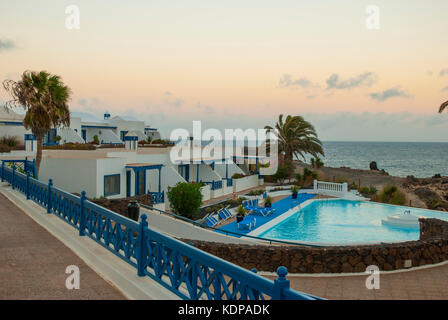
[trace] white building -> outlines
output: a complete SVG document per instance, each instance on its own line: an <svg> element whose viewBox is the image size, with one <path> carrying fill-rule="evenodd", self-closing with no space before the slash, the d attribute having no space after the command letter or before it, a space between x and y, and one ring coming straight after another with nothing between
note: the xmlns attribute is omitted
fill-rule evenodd
<svg viewBox="0 0 448 320"><path fill-rule="evenodd" d="M44 150L39 176L40 181L53 180L54 185L73 193L81 193L84 189L88 197L95 198L103 197L112 198L121 198L148 193L152 194L156 204L162 209L168 209L169 205L166 193L169 187L173 187L179 182L202 182L206 183L201 189L204 201L258 186L264 183L262 177L256 173L239 179L231 179L235 172L244 175L243 170L230 159L215 159L211 158L186 164L179 161L172 162L170 158L171 147L139 147L135 150L108 148L82 151L64 150Z"/></svg>
<svg viewBox="0 0 448 320"><path fill-rule="evenodd" d="M160 134L157 129L148 126L145 122L122 116L116 116L112 118L109 113L105 113L103 119L99 119L90 114L82 112L71 112L71 116L70 127L63 127L51 129L44 138L44 143L49 145L57 143L57 136L61 137L60 144L71 142L76 143L86 143L94 141L94 137L97 136L100 144L123 144L125 135L130 131L135 132L138 136L138 140L147 140L149 136L150 140L160 139ZM22 124L24 115L16 113L12 111L8 112L1 107L0 114L0 136L16 136L20 142L24 143L24 135L32 132L25 129Z"/></svg>

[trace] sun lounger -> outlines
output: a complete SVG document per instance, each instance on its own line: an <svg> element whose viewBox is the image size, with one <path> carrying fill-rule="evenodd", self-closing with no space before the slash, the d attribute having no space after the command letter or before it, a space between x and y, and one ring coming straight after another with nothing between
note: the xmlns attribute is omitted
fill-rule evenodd
<svg viewBox="0 0 448 320"><path fill-rule="evenodd" d="M225 214L230 218L233 217L233 214L229 211L227 207L222 210L226 213Z"/></svg>
<svg viewBox="0 0 448 320"><path fill-rule="evenodd" d="M266 216L274 212L276 210L274 209L268 208L255 206L254 204L258 204L258 199L254 199L256 200L248 200L245 202L243 202L243 205L245 209L255 213L258 214L262 214L260 215Z"/></svg>
<svg viewBox="0 0 448 320"><path fill-rule="evenodd" d="M256 218L252 216L246 216L243 220L238 223L237 224L237 229L243 228L246 229L250 230L255 227L256 223Z"/></svg>
<svg viewBox="0 0 448 320"><path fill-rule="evenodd" d="M210 216L206 218L205 223L208 226L212 227L218 223L218 220L215 218L211 216Z"/></svg>
<svg viewBox="0 0 448 320"><path fill-rule="evenodd" d="M223 220L223 221L228 219L229 217L223 209L222 209L218 211L218 214L221 220Z"/></svg>

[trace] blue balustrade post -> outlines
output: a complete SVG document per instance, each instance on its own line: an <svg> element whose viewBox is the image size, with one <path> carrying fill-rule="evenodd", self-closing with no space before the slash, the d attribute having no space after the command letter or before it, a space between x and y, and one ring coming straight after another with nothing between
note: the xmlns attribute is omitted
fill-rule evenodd
<svg viewBox="0 0 448 320"><path fill-rule="evenodd" d="M33 170L34 178L37 179L38 179L36 164L36 159L33 159Z"/></svg>
<svg viewBox="0 0 448 320"><path fill-rule="evenodd" d="M51 191L53 184L53 183L52 179L49 179L48 188L48 194L47 209L47 213L50 214L52 209L52 202L51 195Z"/></svg>
<svg viewBox="0 0 448 320"><path fill-rule="evenodd" d="M161 167L159 167L158 172L158 193L162 192L161 191Z"/></svg>
<svg viewBox="0 0 448 320"><path fill-rule="evenodd" d="M146 214L142 214L139 226L138 240L137 255L137 266L138 276L143 277L141 276L145 276L145 271L147 260L147 251L145 237L145 228L147 228L148 224L147 220L147 216Z"/></svg>
<svg viewBox="0 0 448 320"><path fill-rule="evenodd" d="M2 161L2 165L1 176L1 182L4 182L4 161Z"/></svg>
<svg viewBox="0 0 448 320"><path fill-rule="evenodd" d="M85 236L86 220L87 220L86 213L85 202L87 198L86 197L86 192L84 191L81 192L80 203L80 208L79 227L79 236Z"/></svg>
<svg viewBox="0 0 448 320"><path fill-rule="evenodd" d="M30 174L28 170L26 173L26 199L29 200L30 198L30 192L29 188L30 182Z"/></svg>
<svg viewBox="0 0 448 320"><path fill-rule="evenodd" d="M16 169L15 163L13 161L13 165L12 170L13 168L12 175L12 182L11 180L12 189L14 190L15 171Z"/></svg>
<svg viewBox="0 0 448 320"><path fill-rule="evenodd" d="M274 293L272 297L273 300L283 300L283 293L284 289L286 289L290 288L290 281L286 279L286 275L288 274L287 268L283 266L279 266L281 267L278 267L277 272L278 278L274 280Z"/></svg>

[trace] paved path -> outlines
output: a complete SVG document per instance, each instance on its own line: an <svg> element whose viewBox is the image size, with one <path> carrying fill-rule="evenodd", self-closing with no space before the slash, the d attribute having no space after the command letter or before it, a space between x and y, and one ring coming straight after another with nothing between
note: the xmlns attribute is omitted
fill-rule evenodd
<svg viewBox="0 0 448 320"><path fill-rule="evenodd" d="M117 289L102 278L83 262L78 256L32 219L18 208L0 192L0 299L126 299ZM80 270L80 289L68 290L65 286L65 281L69 275L64 273L68 265L77 265Z"/></svg>
<svg viewBox="0 0 448 320"><path fill-rule="evenodd" d="M405 272L384 274L380 274L380 290L370 290L366 288L365 283L368 275L325 277L314 277L289 275L288 278L291 283L291 287L297 290L301 291L329 299L371 300L369 299L382 300L425 299L448 299L448 265ZM274 277L269 276L272 280Z"/></svg>

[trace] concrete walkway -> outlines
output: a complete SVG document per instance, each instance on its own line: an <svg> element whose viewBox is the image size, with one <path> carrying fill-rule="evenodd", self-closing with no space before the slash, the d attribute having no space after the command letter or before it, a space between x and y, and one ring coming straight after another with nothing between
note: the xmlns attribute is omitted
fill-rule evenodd
<svg viewBox="0 0 448 320"><path fill-rule="evenodd" d="M122 293L115 287L107 282L91 269L73 252L0 193L0 299L126 299ZM66 280L69 275L65 273L66 267L70 265L75 265L79 267L80 273L80 289L68 290L65 285Z"/></svg>
<svg viewBox="0 0 448 320"><path fill-rule="evenodd" d="M380 289L367 289L365 284L369 274L342 276L310 276L288 275L292 288L304 292L329 299L348 300L412 300L416 299L421 300L425 299L432 300L444 300L448 299L448 264L438 266L405 271L401 272L385 273L380 274ZM266 276L274 280L275 276Z"/></svg>

